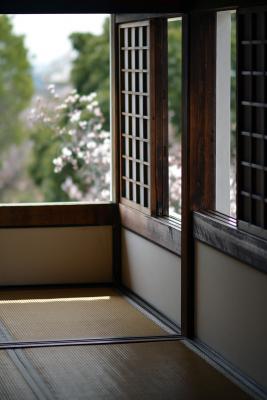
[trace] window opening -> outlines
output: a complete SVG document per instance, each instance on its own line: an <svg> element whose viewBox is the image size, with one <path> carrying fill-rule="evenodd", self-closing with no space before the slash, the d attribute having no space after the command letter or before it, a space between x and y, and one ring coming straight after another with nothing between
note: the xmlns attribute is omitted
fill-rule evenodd
<svg viewBox="0 0 267 400"><path fill-rule="evenodd" d="M168 151L169 203L169 216L180 218L181 214L181 205L182 196L181 192L182 184L182 143L181 139L182 133L182 18L173 18L168 20Z"/></svg>
<svg viewBox="0 0 267 400"><path fill-rule="evenodd" d="M0 203L91 201L110 201L110 138L109 107L109 17L105 15L59 15L20 15L0 15L0 197Z"/></svg>
<svg viewBox="0 0 267 400"><path fill-rule="evenodd" d="M225 11L217 13L217 51L216 74L216 210L236 219L236 159L237 155L236 150L236 117L237 113L236 102L236 11Z"/></svg>
<svg viewBox="0 0 267 400"><path fill-rule="evenodd" d="M121 84L121 113L120 117L121 127L121 162L122 166L121 181L121 197L143 209L150 209L150 122L149 63L150 38L149 31L149 24L145 22L136 24L128 24L120 26L120 68L121 74L120 78Z"/></svg>

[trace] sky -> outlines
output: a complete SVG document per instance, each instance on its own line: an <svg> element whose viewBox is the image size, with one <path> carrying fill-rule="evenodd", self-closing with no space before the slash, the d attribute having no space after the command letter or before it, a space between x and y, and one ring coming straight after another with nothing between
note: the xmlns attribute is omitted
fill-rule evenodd
<svg viewBox="0 0 267 400"><path fill-rule="evenodd" d="M108 14L35 14L28 15L26 14L12 15L14 30L17 34L25 34L25 42L30 52L32 64L36 67L48 64L52 61L71 51L71 46L68 37L72 32L91 32L95 34L101 33L104 20Z"/></svg>

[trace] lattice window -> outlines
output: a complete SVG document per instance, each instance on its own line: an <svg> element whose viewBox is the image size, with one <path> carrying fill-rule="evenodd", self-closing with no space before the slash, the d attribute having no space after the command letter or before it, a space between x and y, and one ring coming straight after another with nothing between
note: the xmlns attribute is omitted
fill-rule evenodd
<svg viewBox="0 0 267 400"><path fill-rule="evenodd" d="M237 172L238 178L238 218L240 228L267 238L267 130L267 86L266 88L267 78L267 8L261 8L259 9L241 10L238 15L238 168Z"/></svg>
<svg viewBox="0 0 267 400"><path fill-rule="evenodd" d="M137 22L139 23L126 24L120 25L119 41L120 39L120 126L121 148L121 201L149 213L151 199L151 169L150 156L151 150L150 146L151 142L150 131L150 75L149 71L150 63L150 31L148 22Z"/></svg>

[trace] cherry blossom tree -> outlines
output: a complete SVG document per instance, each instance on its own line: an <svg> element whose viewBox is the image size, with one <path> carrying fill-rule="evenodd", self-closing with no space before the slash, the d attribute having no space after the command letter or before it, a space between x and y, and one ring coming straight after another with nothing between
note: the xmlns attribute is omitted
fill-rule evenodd
<svg viewBox="0 0 267 400"><path fill-rule="evenodd" d="M32 137L35 144L32 150L38 152L38 135L42 129L46 129L47 149L52 145L55 150L51 153L47 150L44 155L50 154L50 174L44 173L39 180L35 179L37 184L41 184L45 189L48 180L53 181L55 185L61 186L56 190L57 195L60 191L65 194L56 199L50 192L46 193L46 201L59 201L63 200L82 201L108 201L110 196L110 134L102 129L104 119L98 103L96 92L88 95L79 95L75 89L63 99L59 98L53 85L48 87L50 95L49 101L45 103L40 98L35 108L31 110L30 117L33 133ZM30 171L37 171L39 158L38 154ZM36 178L34 172L32 177Z"/></svg>

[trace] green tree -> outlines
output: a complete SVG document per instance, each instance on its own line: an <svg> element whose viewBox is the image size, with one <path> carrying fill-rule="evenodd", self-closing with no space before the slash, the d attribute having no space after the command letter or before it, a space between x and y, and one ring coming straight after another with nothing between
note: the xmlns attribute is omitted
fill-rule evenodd
<svg viewBox="0 0 267 400"><path fill-rule="evenodd" d="M182 92L182 23L181 19L176 21L170 21L168 24L168 104L170 120L175 129L175 134L180 136L182 127L181 122Z"/></svg>
<svg viewBox="0 0 267 400"><path fill-rule="evenodd" d="M62 176L55 174L54 170L53 159L56 158L60 151L60 146L59 142L55 136L53 129L41 123L37 123L31 131L31 139L34 145L33 149L34 149L29 167L29 172L35 184L40 190L44 197L44 201L50 202L67 201L68 197L61 187L63 181Z"/></svg>
<svg viewBox="0 0 267 400"><path fill-rule="evenodd" d="M31 138L34 146L33 157L29 169L32 178L41 191L45 200L54 202L71 200L100 201L109 199L109 190L110 148L109 133L102 130L103 116L98 104L95 93L80 96L77 92L73 91L63 99L58 96L52 84L51 86L49 99L40 100L37 105L32 111L31 118L33 124Z"/></svg>
<svg viewBox="0 0 267 400"><path fill-rule="evenodd" d="M109 127L109 21L107 18L103 26L103 31L100 35L96 35L89 33L73 33L70 38L72 43L73 48L77 51L77 56L73 63L72 74L72 80L76 88L80 94L87 94L95 91L98 95L98 99L106 121L104 126L108 131ZM176 135L181 134L182 90L182 20L168 22L168 94L170 119L175 128ZM235 14L232 14L231 46L232 71L231 92L232 127L235 128L235 101L236 79L235 75L236 63L236 37Z"/></svg>
<svg viewBox="0 0 267 400"><path fill-rule="evenodd" d="M91 33L75 33L71 34L70 38L73 48L77 51L77 56L73 62L71 77L73 83L79 94L86 95L93 92L97 92L97 98L105 119L104 126L104 130L109 130L109 112L110 100L109 95L110 91L109 84L109 21L107 17L103 25L103 32L99 35L95 35Z"/></svg>
<svg viewBox="0 0 267 400"><path fill-rule="evenodd" d="M71 77L75 87L80 94L87 94L92 92L96 92L98 96L98 100L105 119L104 128L109 130L109 34L109 19L107 18L103 25L103 32L99 35L95 35L91 33L73 33L70 37L73 48L77 51L77 56L73 63ZM169 90L169 109L172 123L178 135L181 131L181 101L182 45L181 41L182 37L182 25L181 21L173 21L168 24L168 68Z"/></svg>
<svg viewBox="0 0 267 400"><path fill-rule="evenodd" d="M24 37L14 33L11 18L5 15L0 15L0 149L2 151L9 145L20 140L23 135L23 126L19 117L21 113L28 105L33 94L33 84L31 74L31 66L28 57L28 53L24 43Z"/></svg>

